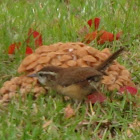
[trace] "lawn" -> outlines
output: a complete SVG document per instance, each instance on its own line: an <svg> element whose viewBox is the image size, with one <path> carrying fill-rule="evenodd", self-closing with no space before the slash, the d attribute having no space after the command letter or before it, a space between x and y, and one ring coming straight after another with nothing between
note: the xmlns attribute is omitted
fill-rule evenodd
<svg viewBox="0 0 140 140"><path fill-rule="evenodd" d="M139 90L140 82L140 6L140 0L96 0L98 1L90 0L42 0L38 1L34 0L5 0L0 2L0 78L0 88L5 81L9 80L13 77L18 76L17 69L25 56L26 41L29 28L33 28L41 33L43 38L43 44L47 45L59 42L71 42L82 41L83 35L79 35L79 31L86 25L88 20L95 17L101 17L101 24L99 28L106 30L115 34L120 31L124 32L120 40L100 45L95 44L95 47L101 50L109 45L109 46L112 51L117 50L119 46L124 46L126 50L125 54L117 59L119 63L125 66L131 73L133 80ZM79 140L115 139L113 140L122 139L120 140L134 139L140 140L140 100L137 96L125 95L116 98L116 91L111 93L104 91L108 99L105 103L96 103L88 106L84 103L78 106L74 101L64 101L62 97L55 94L52 97L50 93L45 96L41 96L35 100L31 95L24 101L14 98L6 106L0 105L0 140L72 140L70 139ZM9 57L7 51L10 44L15 42L22 42L22 48L14 54L14 57ZM65 109L68 104L71 104L71 106L75 112L75 116L68 118L65 117ZM109 98L112 94L115 99L111 101Z"/></svg>

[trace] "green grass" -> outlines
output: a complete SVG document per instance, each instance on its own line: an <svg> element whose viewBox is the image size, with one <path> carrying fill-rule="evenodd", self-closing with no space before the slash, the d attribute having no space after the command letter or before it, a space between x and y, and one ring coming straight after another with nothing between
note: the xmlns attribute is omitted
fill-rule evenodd
<svg viewBox="0 0 140 140"><path fill-rule="evenodd" d="M30 0L6 0L4 1L0 1L0 78L0 87L7 80L11 79L11 77L18 76L17 69L22 60L25 56L24 53L26 44L24 43L27 37L28 30L30 27L38 30L43 35L43 44L47 45L58 42L62 42L73 41L73 42L82 40L82 36L78 38L78 32L86 23L89 18L100 17L101 21L100 29L104 29L110 32L115 33L119 31L123 31L123 35L120 41L113 41L111 50L113 51L121 45L126 47L126 52L123 57L119 57L118 61L122 64L132 73L132 77L138 88L140 85L140 32L139 28L140 24L140 0L113 0L115 1L107 0L100 0L96 1L92 0L70 0L70 4L66 4L63 0L42 0L38 1ZM30 96L24 101L14 99L5 107L0 104L0 140L47 140L68 140L72 139L76 140L111 139L120 139L124 140L129 139L140 139L140 129L134 128L132 132L132 137L128 138L127 131L130 125L136 119L140 120L140 108L132 103L139 103L140 101L134 97L126 97L125 95L117 100L115 96L113 101L109 101L109 93L105 93L108 95L108 101L102 104L97 103L87 110L87 106L83 103L77 111L75 116L67 120L64 115L64 109L69 103L73 104L72 106L76 111L77 105L70 101L66 102L63 101L61 96L52 97L51 94L39 98L35 100ZM21 50L15 54L14 59L9 58L6 52L10 44L19 41L23 43ZM50 120L53 122L45 129L42 127L45 122ZM102 46L96 46L100 49L105 48L106 44ZM101 137L97 136L100 132ZM129 102L127 102L127 98L129 98Z"/></svg>

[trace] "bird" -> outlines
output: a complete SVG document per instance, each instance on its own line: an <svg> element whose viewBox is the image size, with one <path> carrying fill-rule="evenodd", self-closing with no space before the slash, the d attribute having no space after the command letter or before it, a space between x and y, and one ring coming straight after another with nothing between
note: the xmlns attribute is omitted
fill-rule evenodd
<svg viewBox="0 0 140 140"><path fill-rule="evenodd" d="M43 68L37 72L27 76L30 77L36 77L38 81L45 89L50 90L54 90L59 94L63 94L61 95L67 96L73 99L78 100L80 101L85 99L87 95L88 95L98 90L98 88L100 84L100 82L103 76L106 75L105 71L119 55L124 49L124 47L120 47L120 49L119 49L110 56L103 62L97 66L93 67L81 67L79 66L75 67L61 68L63 67L54 66L50 65Z"/></svg>

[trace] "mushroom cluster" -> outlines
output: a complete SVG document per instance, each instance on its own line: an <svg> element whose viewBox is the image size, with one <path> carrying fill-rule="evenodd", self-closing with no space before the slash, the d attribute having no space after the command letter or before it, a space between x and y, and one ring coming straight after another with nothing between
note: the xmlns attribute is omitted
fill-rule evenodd
<svg viewBox="0 0 140 140"><path fill-rule="evenodd" d="M6 81L3 85L3 86L0 90L0 94L1 100L0 102L3 102L11 99L12 97L19 96L19 94L20 92L20 96L23 98L27 97L25 96L30 92L31 94L32 92L34 96L37 97L40 95L45 93L45 92L44 88L40 86L37 82L37 79L28 77L26 76L21 76L19 77L15 77L10 80L11 81Z"/></svg>
<svg viewBox="0 0 140 140"><path fill-rule="evenodd" d="M27 75L34 73L38 71L45 66L51 65L63 67L71 67L75 66L88 67L88 66L93 67L98 65L110 56L111 54L108 48L106 48L101 51L92 47L86 45L80 42L72 43L74 42L69 42L67 43L57 43L52 45L46 46L42 46L36 49L34 53L30 55L27 56L21 63L18 69L18 73L22 73L22 76L13 78L9 81L5 82L0 90L0 95L3 100L8 99L14 96L19 93L23 96L24 96L31 91L33 93L37 96L46 91L38 84L36 79L27 77ZM134 86L134 84L131 80L131 76L129 72L125 67L121 65L116 61L114 61L114 63L105 71L108 75L103 77L103 79L101 83L105 85L107 89L111 91L112 90L116 89L118 90L122 87L127 85L132 86Z"/></svg>

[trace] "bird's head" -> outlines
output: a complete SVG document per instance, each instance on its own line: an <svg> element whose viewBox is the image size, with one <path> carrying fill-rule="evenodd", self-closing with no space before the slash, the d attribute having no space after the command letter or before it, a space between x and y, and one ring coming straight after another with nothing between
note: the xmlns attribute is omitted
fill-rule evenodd
<svg viewBox="0 0 140 140"><path fill-rule="evenodd" d="M58 74L58 72L61 71L59 70L63 68L52 66L48 66L41 69L41 70L36 73L29 75L27 76L30 77L36 77L38 80L42 85L46 85L46 83L50 82L50 83L55 81L56 78Z"/></svg>

